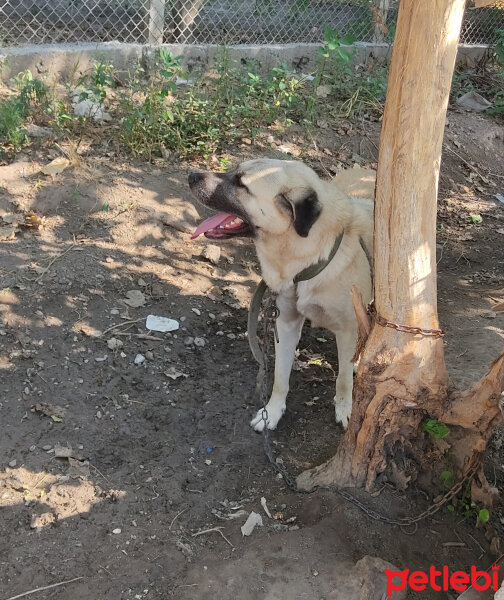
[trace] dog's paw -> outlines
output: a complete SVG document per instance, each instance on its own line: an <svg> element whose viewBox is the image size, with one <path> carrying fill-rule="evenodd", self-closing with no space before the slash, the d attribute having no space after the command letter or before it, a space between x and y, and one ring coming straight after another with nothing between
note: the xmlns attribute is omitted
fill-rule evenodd
<svg viewBox="0 0 504 600"><path fill-rule="evenodd" d="M347 429L349 420L351 415L352 407L352 401L344 398L339 398L336 396L334 397L335 411L335 418L336 422L341 424L345 430Z"/></svg>
<svg viewBox="0 0 504 600"><path fill-rule="evenodd" d="M269 406L266 407L267 413L267 426L269 430L274 430L277 426L279 421L283 415L285 411L285 406L277 406L279 405L271 407ZM251 420L250 424L256 432L262 432L264 429L265 422L263 418L263 409L259 409L255 417Z"/></svg>

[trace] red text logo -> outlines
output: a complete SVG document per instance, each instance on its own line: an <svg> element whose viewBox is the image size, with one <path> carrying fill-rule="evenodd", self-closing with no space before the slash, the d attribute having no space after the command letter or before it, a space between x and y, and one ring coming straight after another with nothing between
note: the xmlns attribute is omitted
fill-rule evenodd
<svg viewBox="0 0 504 600"><path fill-rule="evenodd" d="M407 569L400 571L393 571L388 569L384 570L387 580L387 596L391 597L393 592L403 590L407 586L413 591L423 591L430 589L437 591L450 591L462 592L471 586L478 591L483 591L491 589L495 591L499 589L498 565L493 565L490 572L478 570L476 566L471 566L469 573L462 571L455 571L450 574L448 566L444 565L439 571L435 566L431 566L427 572L418 570L414 571Z"/></svg>

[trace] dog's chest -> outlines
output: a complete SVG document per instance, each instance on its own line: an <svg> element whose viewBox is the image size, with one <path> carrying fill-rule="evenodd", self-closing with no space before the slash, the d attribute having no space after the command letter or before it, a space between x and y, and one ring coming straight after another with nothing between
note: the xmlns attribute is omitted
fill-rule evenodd
<svg viewBox="0 0 504 600"><path fill-rule="evenodd" d="M312 327L322 327L329 328L330 321L329 316L323 306L318 303L311 301L303 301L302 299L298 299L297 304L297 308L298 312L311 322Z"/></svg>

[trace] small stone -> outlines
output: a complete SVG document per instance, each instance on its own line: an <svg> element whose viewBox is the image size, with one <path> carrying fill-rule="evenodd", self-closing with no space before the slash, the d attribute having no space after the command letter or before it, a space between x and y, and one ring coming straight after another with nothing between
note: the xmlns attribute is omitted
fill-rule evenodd
<svg viewBox="0 0 504 600"><path fill-rule="evenodd" d="M15 460L10 461L8 464L8 466L12 468L16 467L17 463L17 460L13 459Z"/></svg>
<svg viewBox="0 0 504 600"><path fill-rule="evenodd" d="M234 333L230 333L226 335L228 336L227 337L232 340L236 339L236 335Z"/></svg>
<svg viewBox="0 0 504 600"><path fill-rule="evenodd" d="M224 332L222 331L217 331L216 334L218 336L223 336L224 334Z"/></svg>
<svg viewBox="0 0 504 600"><path fill-rule="evenodd" d="M141 354L137 354L134 360L134 362L136 365L140 365L144 363L145 361L145 356Z"/></svg>
<svg viewBox="0 0 504 600"><path fill-rule="evenodd" d="M211 313L209 313L209 318L213 320L216 318L215 314Z"/></svg>
<svg viewBox="0 0 504 600"><path fill-rule="evenodd" d="M107 341L107 345L110 350L116 350L124 346L122 340L112 337Z"/></svg>
<svg viewBox="0 0 504 600"><path fill-rule="evenodd" d="M147 284L144 279L140 278L139 278L137 282L138 286L142 287L146 287L147 285Z"/></svg>
<svg viewBox="0 0 504 600"><path fill-rule="evenodd" d="M32 445L31 447L30 445L29 451L32 452L36 450L36 445Z"/></svg>
<svg viewBox="0 0 504 600"><path fill-rule="evenodd" d="M209 466L213 463L212 462L210 459L206 459L205 462L206 465Z"/></svg>
<svg viewBox="0 0 504 600"><path fill-rule="evenodd" d="M201 348L205 346L206 344L206 342L204 338L199 337L195 337L194 340L194 345Z"/></svg>
<svg viewBox="0 0 504 600"><path fill-rule="evenodd" d="M115 528L117 529L112 530L112 533L116 535L120 534L123 531L119 528Z"/></svg>
<svg viewBox="0 0 504 600"><path fill-rule="evenodd" d="M118 309L114 308L110 310L110 314L113 315L118 315L120 311Z"/></svg>
<svg viewBox="0 0 504 600"><path fill-rule="evenodd" d="M192 346L194 343L195 338L190 336L189 336L184 339L184 345L188 346Z"/></svg>
<svg viewBox="0 0 504 600"><path fill-rule="evenodd" d="M200 256L215 265L218 265L221 255L221 250L219 246L213 245L211 244L204 247L201 251Z"/></svg>
<svg viewBox="0 0 504 600"><path fill-rule="evenodd" d="M24 388L24 393L25 395L29 395L30 393L30 389L27 387Z"/></svg>
<svg viewBox="0 0 504 600"><path fill-rule="evenodd" d="M145 356L147 360L154 360L154 356L152 352L150 351L146 351Z"/></svg>
<svg viewBox="0 0 504 600"><path fill-rule="evenodd" d="M95 361L98 362L103 362L107 360L108 356L109 355L105 355L102 357L95 357Z"/></svg>
<svg viewBox="0 0 504 600"><path fill-rule="evenodd" d="M102 412L99 410L98 412L97 410L96 417L99 419L103 418L102 417Z"/></svg>
<svg viewBox="0 0 504 600"><path fill-rule="evenodd" d="M191 310L198 316L202 315L200 310L196 308L192 308Z"/></svg>
<svg viewBox="0 0 504 600"><path fill-rule="evenodd" d="M47 444L47 445L42 446L42 449L45 451L50 451L52 449L52 445Z"/></svg>

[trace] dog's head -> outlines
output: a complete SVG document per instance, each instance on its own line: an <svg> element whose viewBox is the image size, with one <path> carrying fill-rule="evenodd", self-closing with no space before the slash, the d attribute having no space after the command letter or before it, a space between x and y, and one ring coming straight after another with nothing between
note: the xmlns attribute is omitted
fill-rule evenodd
<svg viewBox="0 0 504 600"><path fill-rule="evenodd" d="M292 228L300 237L307 237L322 211L322 206L317 195L316 190L319 180L314 171L301 162L266 159L257 159L242 163L234 171L227 173L190 173L188 179L191 191L202 204L220 212L199 225L192 237L202 234L211 239L225 239L238 236L260 237L264 235L282 235Z"/></svg>

